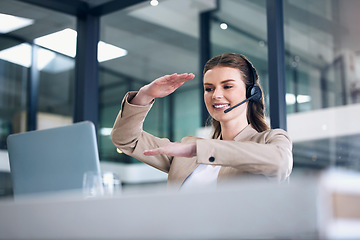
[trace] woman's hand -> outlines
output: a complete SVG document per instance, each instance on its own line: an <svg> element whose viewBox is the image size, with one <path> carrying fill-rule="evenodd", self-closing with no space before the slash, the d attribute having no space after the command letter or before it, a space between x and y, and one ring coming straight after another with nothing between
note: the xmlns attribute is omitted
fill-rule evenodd
<svg viewBox="0 0 360 240"><path fill-rule="evenodd" d="M170 156L188 157L189 158L193 157L197 155L196 150L196 143L184 143L172 142L162 147L150 150L146 150L144 151L144 155L148 156L152 156L156 155L163 154Z"/></svg>
<svg viewBox="0 0 360 240"><path fill-rule="evenodd" d="M146 105L150 103L154 98L159 98L164 97L172 93L179 87L187 81L191 80L196 76L192 73L187 73L179 74L175 73L171 75L165 75L142 87L137 94L131 101L132 104L141 105Z"/></svg>

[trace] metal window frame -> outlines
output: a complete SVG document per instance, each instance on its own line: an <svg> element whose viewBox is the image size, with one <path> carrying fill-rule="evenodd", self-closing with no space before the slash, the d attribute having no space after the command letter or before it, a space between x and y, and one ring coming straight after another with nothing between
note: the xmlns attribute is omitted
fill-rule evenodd
<svg viewBox="0 0 360 240"><path fill-rule="evenodd" d="M284 45L283 4L283 0L267 0L267 23L268 45L268 60L269 82L270 111L270 122L272 128L281 128L285 130L287 129L286 115L287 117L286 108L286 97L285 64L284 55L285 57Z"/></svg>

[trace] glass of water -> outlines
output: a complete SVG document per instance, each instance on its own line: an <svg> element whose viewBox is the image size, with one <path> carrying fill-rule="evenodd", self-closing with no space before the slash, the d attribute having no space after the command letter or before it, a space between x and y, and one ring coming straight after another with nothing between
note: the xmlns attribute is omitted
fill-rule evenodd
<svg viewBox="0 0 360 240"><path fill-rule="evenodd" d="M104 195L104 190L102 181L102 177L100 173L96 172L88 171L90 172L85 172L83 178L83 194L85 198L100 197Z"/></svg>
<svg viewBox="0 0 360 240"><path fill-rule="evenodd" d="M112 172L104 172L102 175L102 182L105 196L112 196L120 194L122 189L121 182L121 181L118 175Z"/></svg>

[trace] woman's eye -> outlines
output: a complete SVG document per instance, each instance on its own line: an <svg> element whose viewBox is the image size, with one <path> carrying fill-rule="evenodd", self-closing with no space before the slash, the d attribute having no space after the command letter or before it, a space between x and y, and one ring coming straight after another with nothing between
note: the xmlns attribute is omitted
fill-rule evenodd
<svg viewBox="0 0 360 240"><path fill-rule="evenodd" d="M225 88L223 89L229 89L233 87L234 86L228 85L223 87Z"/></svg>
<svg viewBox="0 0 360 240"><path fill-rule="evenodd" d="M212 91L214 89L210 88L205 88L205 91L208 92Z"/></svg>

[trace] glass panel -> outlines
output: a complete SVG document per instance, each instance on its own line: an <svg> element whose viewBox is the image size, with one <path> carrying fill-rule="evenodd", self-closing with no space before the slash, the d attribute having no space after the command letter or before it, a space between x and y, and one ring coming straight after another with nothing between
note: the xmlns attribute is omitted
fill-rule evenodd
<svg viewBox="0 0 360 240"><path fill-rule="evenodd" d="M100 79L100 89L99 87L100 95L100 117L99 146L99 150L100 158L112 161L117 160L120 156L122 162L127 162L128 158L123 154L119 155L114 147L111 140L110 133L119 110L120 105L122 98L125 94L128 88L125 77L104 69L101 69L99 77Z"/></svg>
<svg viewBox="0 0 360 240"><path fill-rule="evenodd" d="M252 62L258 73L259 77L259 82L263 89L265 100L265 108L267 112L267 116L269 116L268 81L267 31L266 12L266 0L255 1L245 0L224 0L219 2L219 10L214 12L211 16L211 55L214 56L224 53L229 52L244 54Z"/></svg>
<svg viewBox="0 0 360 240"><path fill-rule="evenodd" d="M185 136L195 136L196 132L194 131L199 128L201 123L200 114L201 109L200 108L201 105L200 100L200 93L202 97L202 94L198 88L189 88L178 92L175 96L174 103L174 108L179 110L174 112L174 116L175 122L174 137L175 141L180 141Z"/></svg>
<svg viewBox="0 0 360 240"><path fill-rule="evenodd" d="M16 57L12 54L6 54L6 50L17 48L20 44L19 42L9 38L0 37L0 127L0 149L7 149L6 144L7 135L16 132L26 131L26 117L27 95L27 91L28 71L29 73L28 65L22 65L14 60L11 56ZM28 55L29 64L30 62L31 45L27 44L24 44L25 48L19 50L18 54L22 54L23 58Z"/></svg>
<svg viewBox="0 0 360 240"><path fill-rule="evenodd" d="M100 79L101 87L100 97L101 101L101 117L100 122L101 128L111 128L120 108L121 101L126 92L130 90L137 90L142 86L159 77L167 74L189 72L193 72L197 77L183 86L170 96L156 100L144 123L144 130L156 136L169 138L176 141L187 135L195 135L197 129L200 125L200 115L197 91L202 91L199 87L199 69L198 44L199 40L198 31L198 17L200 12L214 7L213 2L197 4L189 0L181 1L170 0L161 2L155 7L146 2L124 10L107 15L101 18L101 40L105 42L127 50L127 55L100 63L101 69ZM124 154L118 154L108 136L105 140L101 140L100 151L102 160L121 162L137 162L133 160L129 160ZM197 98L194 103L178 104L180 98L185 102L189 100L184 98L188 97L182 89L191 88L191 97ZM118 87L105 83L110 81ZM111 72L111 74L104 74L104 72Z"/></svg>
<svg viewBox="0 0 360 240"><path fill-rule="evenodd" d="M72 118L73 114L74 96L73 98L74 88L74 68L75 62L73 58L40 48L38 48L39 53L44 51L51 56L44 64L40 54L38 54L38 64L42 64L39 75L38 104L37 125L37 129L41 129L72 124L73 120Z"/></svg>
<svg viewBox="0 0 360 240"><path fill-rule="evenodd" d="M321 0L309 1L284 0L284 12L286 59L287 102L288 116L288 131L294 142L294 156L295 166L302 167L329 167L340 166L360 170L360 156L359 151L360 129L356 119L360 117L360 72L357 18L360 7L360 1Z"/></svg>

